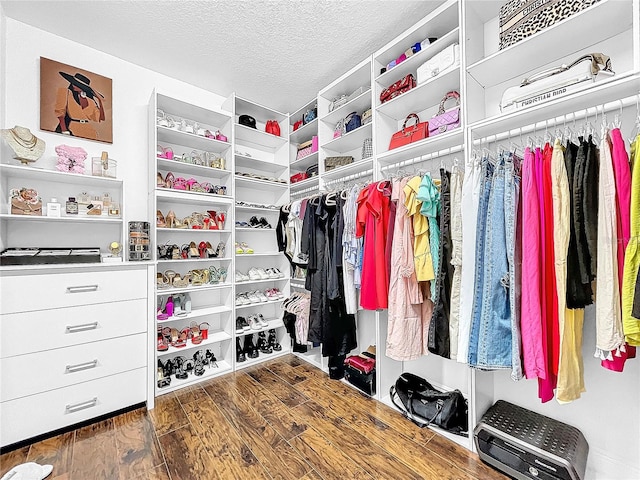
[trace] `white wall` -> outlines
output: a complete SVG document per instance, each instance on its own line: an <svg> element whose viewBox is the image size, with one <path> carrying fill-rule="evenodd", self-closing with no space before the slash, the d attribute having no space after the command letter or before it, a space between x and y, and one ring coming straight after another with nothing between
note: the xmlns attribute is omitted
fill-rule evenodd
<svg viewBox="0 0 640 480"><path fill-rule="evenodd" d="M153 89L157 88L166 94L197 105L210 106L220 106L225 98L150 70L145 69L112 56L27 25L7 17L2 39L6 41L6 55L3 51L1 57L6 69L2 79L6 84L6 96L0 108L0 115L4 114L0 127L9 128L15 125L25 126L47 143L45 154L34 166L53 169L56 163L55 146L65 143L82 147L88 152L88 157L97 156L104 150L108 151L110 157L117 160L118 177L125 181L124 213L127 221L136 220L153 220L156 215L149 215L147 201L147 163L152 152L148 152L148 105ZM113 82L113 145L76 138L71 139L62 135L39 130L39 81L39 60L41 56L87 70L111 78ZM12 158L12 151L3 143L1 152L3 158ZM166 65L168 71L172 65Z"/></svg>

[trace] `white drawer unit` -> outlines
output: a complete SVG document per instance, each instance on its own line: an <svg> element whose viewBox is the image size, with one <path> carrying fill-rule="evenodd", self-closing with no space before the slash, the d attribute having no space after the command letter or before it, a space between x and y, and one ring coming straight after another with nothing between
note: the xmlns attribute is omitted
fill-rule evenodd
<svg viewBox="0 0 640 480"><path fill-rule="evenodd" d="M5 446L42 434L65 427L145 401L146 391L146 368L140 368L119 374L106 377L6 402L0 403L0 444Z"/></svg>
<svg viewBox="0 0 640 480"><path fill-rule="evenodd" d="M97 379L103 377L146 366L147 335L143 333L108 340L7 358L0 360L0 370L2 374L0 381L0 401L4 402L18 398Z"/></svg>
<svg viewBox="0 0 640 480"><path fill-rule="evenodd" d="M24 312L63 307L122 301L132 299L147 298L147 277L146 270L140 269L133 270L76 272L70 273L12 276L4 276L0 278L0 286L2 309L3 314L9 313Z"/></svg>
<svg viewBox="0 0 640 480"><path fill-rule="evenodd" d="M64 347L145 332L147 328L147 299L138 299L110 303L6 314L2 316L0 343L0 358L8 357Z"/></svg>

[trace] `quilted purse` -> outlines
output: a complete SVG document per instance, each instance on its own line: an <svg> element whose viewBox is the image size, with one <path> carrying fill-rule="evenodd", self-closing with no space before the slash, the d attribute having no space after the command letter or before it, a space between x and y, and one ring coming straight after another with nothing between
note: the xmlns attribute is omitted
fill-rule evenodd
<svg viewBox="0 0 640 480"><path fill-rule="evenodd" d="M352 112L346 117L344 121L345 127L345 132L348 133L358 128L362 125L361 116L356 113L357 112Z"/></svg>
<svg viewBox="0 0 640 480"><path fill-rule="evenodd" d="M460 127L460 94L456 91L449 91L443 98L440 104L438 112L429 122L429 136L432 136L445 133L454 129ZM445 110L445 104L448 99L454 99L456 102L456 106L448 110Z"/></svg>
<svg viewBox="0 0 640 480"><path fill-rule="evenodd" d="M413 112L406 117L401 130L392 135L389 147L390 150L415 142L419 141L429 136L429 122L420 122L418 115ZM407 127L407 123L414 118L416 123L413 126Z"/></svg>
<svg viewBox="0 0 640 480"><path fill-rule="evenodd" d="M457 44L452 44L428 60L417 69L417 82L420 84L436 76L441 72L455 65L459 65L460 60L459 45Z"/></svg>
<svg viewBox="0 0 640 480"><path fill-rule="evenodd" d="M340 107L348 102L348 96L346 95L341 95L341 96L334 98L334 100L330 102L329 108L329 112L331 112L336 109Z"/></svg>
<svg viewBox="0 0 640 480"><path fill-rule="evenodd" d="M416 82L412 74L408 74L402 79L396 82L383 90L380 95L381 104L391 100L396 97L416 87Z"/></svg>
<svg viewBox="0 0 640 480"><path fill-rule="evenodd" d="M352 156L335 156L331 157L325 157L325 171L328 171L334 168L341 166L347 165L353 163L354 159Z"/></svg>

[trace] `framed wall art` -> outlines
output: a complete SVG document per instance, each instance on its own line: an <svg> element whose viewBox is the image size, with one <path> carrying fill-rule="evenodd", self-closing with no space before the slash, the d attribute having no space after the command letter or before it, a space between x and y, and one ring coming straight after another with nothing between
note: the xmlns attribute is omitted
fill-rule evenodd
<svg viewBox="0 0 640 480"><path fill-rule="evenodd" d="M83 69L40 57L40 126L42 130L108 143L113 143L112 94L112 80L108 78Z"/></svg>

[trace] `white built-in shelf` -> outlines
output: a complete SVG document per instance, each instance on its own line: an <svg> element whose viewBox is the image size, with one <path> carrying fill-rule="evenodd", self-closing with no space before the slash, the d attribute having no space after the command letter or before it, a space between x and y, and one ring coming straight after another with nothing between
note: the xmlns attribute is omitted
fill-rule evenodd
<svg viewBox="0 0 640 480"><path fill-rule="evenodd" d="M279 299L275 300L269 300L266 302L259 302L243 305L236 305L235 307L236 311L242 309L255 308L260 307L266 305L270 305L275 304L282 303L284 299Z"/></svg>
<svg viewBox="0 0 640 480"><path fill-rule="evenodd" d="M376 107L377 112L399 121L404 120L409 114L422 111L430 107L437 107L447 92L455 90L460 91L460 70L459 66L452 66L436 76L419 84L414 88L402 94L387 102ZM427 118L419 118L422 122L430 120ZM449 101L448 107L452 105L452 101Z"/></svg>
<svg viewBox="0 0 640 480"><path fill-rule="evenodd" d="M372 138L372 122L357 128L356 129L344 134L340 137L331 140L320 147L323 149L339 153L344 153L356 149L361 148L365 138Z"/></svg>
<svg viewBox="0 0 640 480"><path fill-rule="evenodd" d="M211 284L206 284L198 286L191 286L180 288L168 287L170 288L157 288L156 291L157 296L165 295L169 294L170 295L178 293L188 293L201 291L216 290L230 288L232 287L232 283L226 282L225 283Z"/></svg>
<svg viewBox="0 0 640 480"><path fill-rule="evenodd" d="M0 172L3 177L18 177L23 179L38 180L44 180L57 183L78 185L90 187L120 188L122 185L122 180L105 177L92 176L90 175L56 171L31 166L15 165L2 163L0 166Z"/></svg>
<svg viewBox="0 0 640 480"><path fill-rule="evenodd" d="M55 217L28 215L0 214L0 220L39 222L47 222L76 223L89 224L93 223L110 224L122 224L122 217L110 217L106 215L94 216L80 215Z"/></svg>
<svg viewBox="0 0 640 480"><path fill-rule="evenodd" d="M320 92L320 96L330 101L342 95L350 95L361 87L367 88L371 83L371 62L367 58L354 67ZM318 113L321 114L320 110Z"/></svg>
<svg viewBox="0 0 640 480"><path fill-rule="evenodd" d="M89 263L55 264L20 265L0 266L0 272L21 272L28 271L32 272L39 271L43 271L47 273L51 273L56 270L85 270L108 269L121 269L146 267L153 263L146 261L123 261L119 262Z"/></svg>
<svg viewBox="0 0 640 480"><path fill-rule="evenodd" d="M225 142L194 134L181 131L167 127L161 126L157 126L157 139L159 144L164 147L167 144L177 145L185 147L185 153L190 153L191 149L197 149L203 151L220 153L231 147L231 143ZM178 154L183 153L172 147L174 154Z"/></svg>
<svg viewBox="0 0 640 480"><path fill-rule="evenodd" d="M238 227L237 229L236 227L236 232L270 232L272 235L274 231L275 233L275 228L254 228L248 227L250 228L244 227Z"/></svg>
<svg viewBox="0 0 640 480"><path fill-rule="evenodd" d="M429 37L437 37L436 41L391 69L377 76L374 80L384 89L399 80L405 77L408 73L413 73L415 78L415 73L418 68L437 53L445 49L446 47L459 41L459 29L458 26L438 38L431 30ZM412 45L411 41L405 41L402 46ZM421 41L426 38L420 35Z"/></svg>
<svg viewBox="0 0 640 480"><path fill-rule="evenodd" d="M246 257L267 256L276 256L281 255L281 252L256 252L254 253L246 253L240 254L236 253L235 255L236 259Z"/></svg>
<svg viewBox="0 0 640 480"><path fill-rule="evenodd" d="M284 165L276 163L271 159L262 159L236 153L235 156L235 163L237 167L266 172L279 173L287 169L287 165Z"/></svg>
<svg viewBox="0 0 640 480"><path fill-rule="evenodd" d="M213 315L221 314L225 313L232 312L232 307L224 305L219 306L209 307L203 307L194 309L188 314L181 316L172 316L164 320L157 320L158 325L162 325L175 322L182 322ZM209 332L209 336L211 336L211 332Z"/></svg>
<svg viewBox="0 0 640 480"><path fill-rule="evenodd" d="M278 352L274 352L271 354L266 354L260 353L258 358L252 359L246 357L246 362L236 362L236 369L238 370L242 369L276 358L286 355L290 353L290 347L288 346L282 345L282 351Z"/></svg>
<svg viewBox="0 0 640 480"><path fill-rule="evenodd" d="M290 283L291 286L295 288L304 289L305 289L305 283L303 280L302 282L296 279L292 279Z"/></svg>
<svg viewBox="0 0 640 480"><path fill-rule="evenodd" d="M157 108L163 110L166 115L175 117L176 116L207 125L209 127L221 128L231 119L232 113L216 106L208 106L205 108L201 106L191 104L166 95L161 92L157 92Z"/></svg>
<svg viewBox="0 0 640 480"><path fill-rule="evenodd" d="M156 189L156 198L160 201L164 201L179 204L195 205L194 204L209 206L218 205L231 205L233 202L233 198L228 195L220 195L170 189Z"/></svg>
<svg viewBox="0 0 640 480"><path fill-rule="evenodd" d="M352 174L363 172L369 169L373 169L373 156L347 165L340 166L330 170L323 173L323 179L328 181L331 180L338 180Z"/></svg>
<svg viewBox="0 0 640 480"><path fill-rule="evenodd" d="M309 167L318 163L318 151L317 151L304 157L295 160L291 162L290 167L293 170L301 171L305 170Z"/></svg>
<svg viewBox="0 0 640 480"><path fill-rule="evenodd" d="M249 177L239 175L235 175L236 183L238 187L243 187L263 191L272 191L276 189L281 190L286 190L288 187L288 183L275 182L266 180L257 179Z"/></svg>
<svg viewBox="0 0 640 480"><path fill-rule="evenodd" d="M208 365L204 365L205 372L202 376L197 376L192 373L190 373L187 379L177 379L175 375L171 375L171 384L163 388L158 388L156 383L156 395L163 395L206 380L226 373L230 372L232 367L228 362L217 360L217 368L212 368Z"/></svg>
<svg viewBox="0 0 640 480"><path fill-rule="evenodd" d="M236 111L236 115L249 115L255 118L258 123L263 123L269 120L277 120L279 123L288 118L286 114L280 112L264 106L238 96L236 96L235 99Z"/></svg>
<svg viewBox="0 0 640 480"><path fill-rule="evenodd" d="M230 175L231 171L199 165L173 160L166 159L157 157L157 166L162 169L174 172L183 172L195 175L202 175L217 178Z"/></svg>
<svg viewBox="0 0 640 480"><path fill-rule="evenodd" d="M319 175L314 176L301 181L290 184L290 191L293 192L307 188L314 187L319 187Z"/></svg>
<svg viewBox="0 0 640 480"><path fill-rule="evenodd" d="M449 132L424 139L420 141L391 150L376 155L377 161L382 165L389 165L397 163L401 161L412 159L428 154L448 149L452 149L461 147L463 143L464 137L462 128L458 128Z"/></svg>
<svg viewBox="0 0 640 480"><path fill-rule="evenodd" d="M236 204L235 206L236 210L243 211L252 211L279 213L279 208L256 207L252 206L238 205Z"/></svg>
<svg viewBox="0 0 640 480"><path fill-rule="evenodd" d="M180 354L188 350L190 356L192 351L205 348L210 345L231 339L231 335L223 331L216 331L212 332L211 329L208 334L208 338L197 345L193 344L188 339L185 347L177 347L169 346L169 349L165 351L157 351L157 355L159 358L172 355ZM205 371L209 366L205 365Z"/></svg>
<svg viewBox="0 0 640 480"><path fill-rule="evenodd" d="M161 227L156 229L157 232L180 233L195 233L218 234L227 234L231 233L231 230L225 229L221 230L211 229L204 229L182 228L173 228Z"/></svg>
<svg viewBox="0 0 640 480"><path fill-rule="evenodd" d="M284 278L271 278L269 279L251 280L239 282L235 282L236 286L248 285L257 284L267 283L278 282L284 282L290 280L290 278L286 277L282 277Z"/></svg>
<svg viewBox="0 0 640 480"><path fill-rule="evenodd" d="M308 123L303 125L296 130L291 132L289 136L290 143L295 144L299 144L309 140L315 135L317 135L317 126L318 120L317 118L312 121Z"/></svg>
<svg viewBox="0 0 640 480"><path fill-rule="evenodd" d="M275 318L271 319L264 319L269 325L266 327L261 327L260 329L256 330L243 331L243 333L237 333L236 331L236 336L241 337L251 334L255 334L273 329L280 328L284 326L284 321L280 318ZM279 353L278 351L273 353ZM267 355L269 354L264 354Z"/></svg>
<svg viewBox="0 0 640 480"><path fill-rule="evenodd" d="M243 145L254 146L259 149L265 149L265 148L273 150L277 149L288 143L286 136L278 136L249 127L237 123L235 126L236 137L236 141Z"/></svg>
<svg viewBox="0 0 640 480"><path fill-rule="evenodd" d="M211 258L192 258L175 260L171 259L158 259L157 261L158 265L172 265L190 263L203 263L219 261L230 261L232 258L224 257L215 257Z"/></svg>
<svg viewBox="0 0 640 480"><path fill-rule="evenodd" d="M488 87L503 83L507 78L521 79L526 73L555 59L559 59L568 55L591 52L590 47L585 48L585 40L591 45L595 45L609 38L619 34L631 28L633 21L633 3L614 0L602 0L590 7L567 18L531 36L474 63L467 68L467 72L482 86ZM595 25L599 27L590 29L587 35L585 31L586 25Z"/></svg>
<svg viewBox="0 0 640 480"><path fill-rule="evenodd" d="M365 88L363 92L345 104L324 115L320 120L325 123L334 126L343 118L347 117L351 112L355 112L360 115L367 109L371 108L371 88Z"/></svg>

